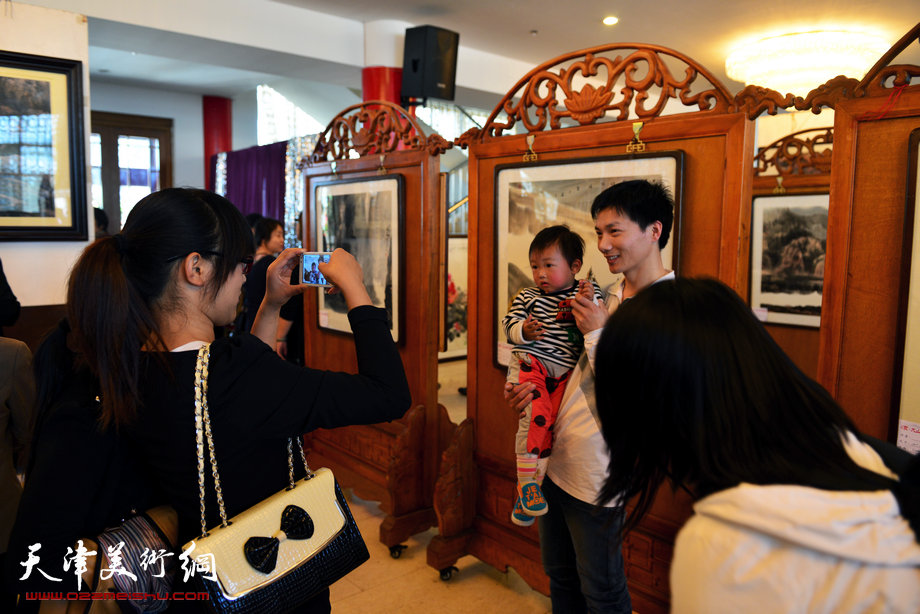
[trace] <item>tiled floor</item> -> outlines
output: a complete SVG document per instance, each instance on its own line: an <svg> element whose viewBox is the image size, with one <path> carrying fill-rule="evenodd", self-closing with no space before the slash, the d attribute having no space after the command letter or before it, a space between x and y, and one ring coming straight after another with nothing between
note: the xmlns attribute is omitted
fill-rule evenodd
<svg viewBox="0 0 920 614"><path fill-rule="evenodd" d="M387 547L377 540L378 528L384 517L377 503L358 499L348 492L349 504L370 552L370 560L330 587L333 614L400 614L425 613L449 614L453 613L502 614L519 613L549 614L551 608L549 599L529 587L513 570L503 573L471 556L465 556L456 563L458 570L449 581L440 581L439 572L426 564L426 546L437 530L433 529L408 539L399 560L391 558Z"/></svg>
<svg viewBox="0 0 920 614"><path fill-rule="evenodd" d="M466 366L466 359L456 359L439 363L439 403L444 405L452 422L459 424L466 416L466 396L460 394L458 389L467 387Z"/></svg>
<svg viewBox="0 0 920 614"><path fill-rule="evenodd" d="M397 560L392 558L387 547L377 540L379 526L384 517L377 503L356 498L348 492L350 506L370 551L370 560L331 587L332 607L334 614L361 614L462 613L488 614L495 613L550 613L551 606L548 598L530 588L513 570L503 573L471 556L465 556L456 563L458 570L448 582L440 580L439 572L426 564L426 547L436 532L436 528L414 536L405 542L408 547ZM466 360L456 360L439 363L439 402L445 406L453 422L458 423L466 417L466 397L458 393L458 388L466 386Z"/></svg>

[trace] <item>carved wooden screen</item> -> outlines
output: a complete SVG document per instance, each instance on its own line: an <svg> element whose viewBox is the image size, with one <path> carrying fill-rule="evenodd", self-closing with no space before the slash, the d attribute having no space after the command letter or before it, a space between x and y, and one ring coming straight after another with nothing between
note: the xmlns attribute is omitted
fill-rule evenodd
<svg viewBox="0 0 920 614"><path fill-rule="evenodd" d="M756 200L760 196L779 195L825 194L829 193L833 137L833 129L828 127L803 130L785 136L760 150L755 157L753 195ZM817 378L819 329L764 323L767 329L780 346L809 377ZM756 261L756 254L752 254L752 260Z"/></svg>
<svg viewBox="0 0 920 614"><path fill-rule="evenodd" d="M413 407L404 419L390 423L317 431L307 436L313 465L332 467L343 486L352 487L362 497L380 501L387 516L380 528L380 540L398 556L400 541L436 523L431 503L438 462L450 428L446 414L437 404L437 350L440 333L437 317L440 291L439 248L444 219L438 205L438 154L450 145L437 135L426 137L416 122L401 108L386 102L368 102L347 108L334 118L317 142L313 155L303 170L306 208L304 247L318 252L325 249L317 240L318 207L315 198L318 189L341 188L364 190L376 180L395 179L401 189L398 254L389 254L402 264L392 272L397 302L390 295L388 305L398 304L397 320L400 353L409 380ZM357 363L351 334L332 330L331 320L320 321L319 294L311 289L304 297L306 363L313 368L357 372ZM343 235L353 237L366 232L356 223L343 226ZM364 216L376 205L365 205Z"/></svg>
<svg viewBox="0 0 920 614"><path fill-rule="evenodd" d="M493 361L496 332L496 171L503 166L580 161L625 154L644 145L646 154L683 151L683 200L679 253L674 254L680 274L717 276L743 295L747 295L747 263L753 152L753 124L739 105L707 71L679 53L660 47L641 45L610 45L562 56L531 71L509 91L482 130L470 131L457 140L470 151L470 290L468 376L469 418L445 455L435 501L440 533L429 546L429 564L450 574L451 563L468 552L501 569L511 566L531 585L548 593L548 583L540 564L537 528L517 528L510 522L515 480L513 445L517 416L505 406L502 395L505 373ZM643 525L628 537L624 550L634 609L643 612L667 612L670 547L677 529L689 514L688 500L664 489ZM745 100L744 110L771 104ZM513 134L519 127L528 133Z"/></svg>
<svg viewBox="0 0 920 614"><path fill-rule="evenodd" d="M887 52L862 80L848 79L848 87L837 91L826 103L835 107L833 160L826 278L818 365L819 381L834 395L859 428L872 435L893 441L898 414L891 394L898 336L898 308L902 295L901 272L905 265L904 234L909 132L920 126L920 66L889 64L909 45L914 45L920 32L920 23Z"/></svg>

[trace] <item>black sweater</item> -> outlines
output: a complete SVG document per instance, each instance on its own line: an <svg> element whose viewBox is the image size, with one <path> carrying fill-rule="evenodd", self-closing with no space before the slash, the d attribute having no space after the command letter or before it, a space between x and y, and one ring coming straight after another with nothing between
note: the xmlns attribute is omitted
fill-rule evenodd
<svg viewBox="0 0 920 614"><path fill-rule="evenodd" d="M389 332L385 310L369 306L352 309L348 315L354 333L359 374L348 374L297 367L279 357L272 349L248 333L218 340L211 344L208 387L208 401L221 484L229 518L287 486L286 439L319 428L378 423L402 417L411 404L408 384L399 354ZM137 419L127 431L128 438L179 517L179 545L200 534L200 521L194 417L194 375L197 350L166 353L167 367L155 356L148 356L142 366L142 404ZM218 524L219 517L209 465L206 461L208 528Z"/></svg>

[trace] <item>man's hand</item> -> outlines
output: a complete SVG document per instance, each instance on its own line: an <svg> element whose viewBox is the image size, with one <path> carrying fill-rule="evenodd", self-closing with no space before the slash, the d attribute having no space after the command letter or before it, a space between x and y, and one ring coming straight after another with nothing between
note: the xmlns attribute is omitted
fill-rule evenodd
<svg viewBox="0 0 920 614"><path fill-rule="evenodd" d="M519 412L523 412L533 399L533 391L536 386L532 383L528 383L514 384L510 382L506 382L503 391L504 397L510 408Z"/></svg>
<svg viewBox="0 0 920 614"><path fill-rule="evenodd" d="M607 307L604 301L599 300L595 303L593 292L590 296L586 296L580 289L578 294L574 297L572 304L572 310L578 329L584 334L603 328L608 317L608 312ZM609 300L617 301L616 297L608 297Z"/></svg>
<svg viewBox="0 0 920 614"><path fill-rule="evenodd" d="M543 326L541 322L533 318L532 314L529 313L522 326L522 332L524 339L529 341L538 340L543 338Z"/></svg>

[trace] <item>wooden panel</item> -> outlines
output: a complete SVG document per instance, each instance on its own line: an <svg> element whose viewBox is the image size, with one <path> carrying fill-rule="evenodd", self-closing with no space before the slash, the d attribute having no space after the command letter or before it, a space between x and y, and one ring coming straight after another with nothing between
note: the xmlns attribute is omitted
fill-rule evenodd
<svg viewBox="0 0 920 614"><path fill-rule="evenodd" d="M765 328L777 343L803 373L814 380L818 378L819 330L801 327L786 326L773 324L765 324Z"/></svg>
<svg viewBox="0 0 920 614"><path fill-rule="evenodd" d="M438 319L440 250L444 221L438 198L438 159L422 149L386 153L386 174L402 176L403 186L400 291L400 328L399 351L407 375L414 408L406 417L390 425L362 426L315 432L310 436L311 454L325 462L342 476L341 484L355 489L360 495L380 501L388 516L381 527L381 541L392 547L415 533L426 529L436 523L432 502L440 455L447 442L449 434L447 413L437 405L437 353L440 334ZM310 366L338 371L357 372L357 362L351 335L318 328L317 293L308 291L304 297L305 359ZM376 154L361 158L335 161L335 173L331 163L317 162L304 169L306 200L309 205L305 228L304 245L313 250L323 249L315 241L316 206L313 200L313 187L319 182L378 178L382 160Z"/></svg>
<svg viewBox="0 0 920 614"><path fill-rule="evenodd" d="M819 344L819 331L815 329L765 323L765 328L781 348L808 377L816 380L818 376L817 368ZM789 176L782 177L782 187L787 193L798 194L810 194L827 193L830 188L830 174ZM773 195L778 184L775 176L753 178L753 197Z"/></svg>
<svg viewBox="0 0 920 614"><path fill-rule="evenodd" d="M515 477L513 444L518 418L503 402L504 370L495 366L493 356L497 324L495 320L495 171L500 165L520 163L527 146L523 134L474 144L470 153L470 240L469 385L469 414L475 426L475 461L479 468L477 511L471 534L463 536L468 552L500 568L511 565L535 588L545 591L547 584L539 564L538 532L510 524ZM720 278L745 297L748 293L753 124L740 113L705 117L661 118L646 124L641 134L648 152L682 150L685 155L678 263L681 276L710 276ZM668 605L667 581L671 548L675 533L690 513L689 499L661 491L652 512L627 542L627 573L635 603L645 612L667 612ZM634 136L630 125L608 125L571 129L538 135L533 145L540 162L600 157L625 153L624 146ZM532 557L531 573L521 571L521 558Z"/></svg>
<svg viewBox="0 0 920 614"><path fill-rule="evenodd" d="M894 107L880 120L877 112L886 104L886 95L841 102L835 110L835 139L829 221L826 283L823 303L818 367L819 381L829 390L862 430L871 435L892 440L897 417L891 410L891 394L901 275L909 132L920 126L920 90L916 86L903 92Z"/></svg>

